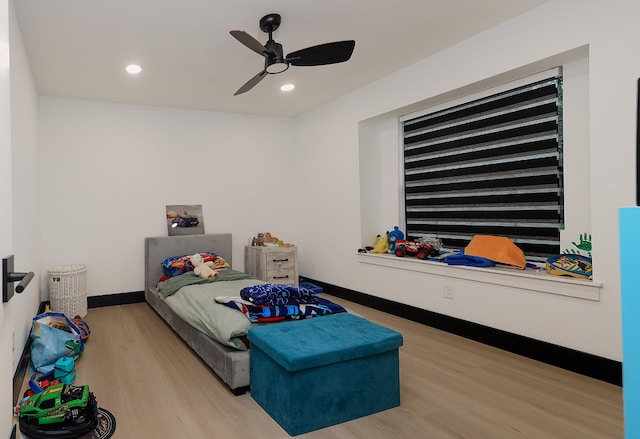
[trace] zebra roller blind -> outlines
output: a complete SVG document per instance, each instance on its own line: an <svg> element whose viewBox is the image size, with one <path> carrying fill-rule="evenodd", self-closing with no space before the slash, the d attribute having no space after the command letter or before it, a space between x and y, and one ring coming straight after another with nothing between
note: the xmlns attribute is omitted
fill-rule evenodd
<svg viewBox="0 0 640 439"><path fill-rule="evenodd" d="M449 248L464 248L475 234L482 234L508 237L524 251L528 260L543 261L551 255L560 253L560 231L563 221L562 106L562 77L554 77L402 122L406 235L413 238L438 237Z"/></svg>

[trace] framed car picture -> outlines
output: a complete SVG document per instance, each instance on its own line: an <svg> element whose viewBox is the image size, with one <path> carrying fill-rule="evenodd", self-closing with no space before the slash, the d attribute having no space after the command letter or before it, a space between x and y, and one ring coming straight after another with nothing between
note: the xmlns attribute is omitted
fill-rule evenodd
<svg viewBox="0 0 640 439"><path fill-rule="evenodd" d="M203 234L205 233L203 220L202 205L166 205L166 219L169 236L180 235L192 235Z"/></svg>

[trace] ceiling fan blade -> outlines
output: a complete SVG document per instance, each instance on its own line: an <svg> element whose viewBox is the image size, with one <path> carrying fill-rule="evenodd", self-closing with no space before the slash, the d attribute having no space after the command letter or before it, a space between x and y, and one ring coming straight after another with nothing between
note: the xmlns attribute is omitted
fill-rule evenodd
<svg viewBox="0 0 640 439"><path fill-rule="evenodd" d="M267 52L264 46L258 41L253 37L244 31L238 30L233 30L229 33L244 45L250 49L263 56L266 56Z"/></svg>
<svg viewBox="0 0 640 439"><path fill-rule="evenodd" d="M244 93L250 90L254 87L266 76L267 76L267 71L263 70L253 77L248 81L234 93L234 96Z"/></svg>
<svg viewBox="0 0 640 439"><path fill-rule="evenodd" d="M297 66L311 66L324 65L344 62L350 59L355 46L355 41L351 40L328 43L310 47L293 52L287 55L286 61L292 65Z"/></svg>

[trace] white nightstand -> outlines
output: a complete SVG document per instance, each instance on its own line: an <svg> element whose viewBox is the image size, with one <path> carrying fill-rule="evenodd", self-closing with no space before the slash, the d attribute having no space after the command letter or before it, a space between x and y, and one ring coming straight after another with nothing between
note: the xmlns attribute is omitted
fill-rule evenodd
<svg viewBox="0 0 640 439"><path fill-rule="evenodd" d="M297 250L296 246L286 247L246 246L245 249L245 272L269 283L274 283L298 286L298 273Z"/></svg>

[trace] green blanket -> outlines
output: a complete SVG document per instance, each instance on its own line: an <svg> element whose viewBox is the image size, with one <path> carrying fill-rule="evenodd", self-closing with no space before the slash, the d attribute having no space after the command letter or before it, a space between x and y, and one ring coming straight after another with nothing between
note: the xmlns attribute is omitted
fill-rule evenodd
<svg viewBox="0 0 640 439"><path fill-rule="evenodd" d="M248 329L254 325L243 313L215 302L215 297L222 295L238 296L241 289L264 282L255 278L251 278L232 281L218 281L184 286L175 294L163 299L172 310L186 322L203 333L225 345L241 350L246 350L247 346L241 338L247 335Z"/></svg>
<svg viewBox="0 0 640 439"><path fill-rule="evenodd" d="M185 286L192 285L219 282L241 280L257 280L254 276L238 271L230 269L218 270L220 276L210 279L204 279L197 276L192 272L188 272L171 278L158 284L158 292L165 298L174 294L181 288Z"/></svg>

